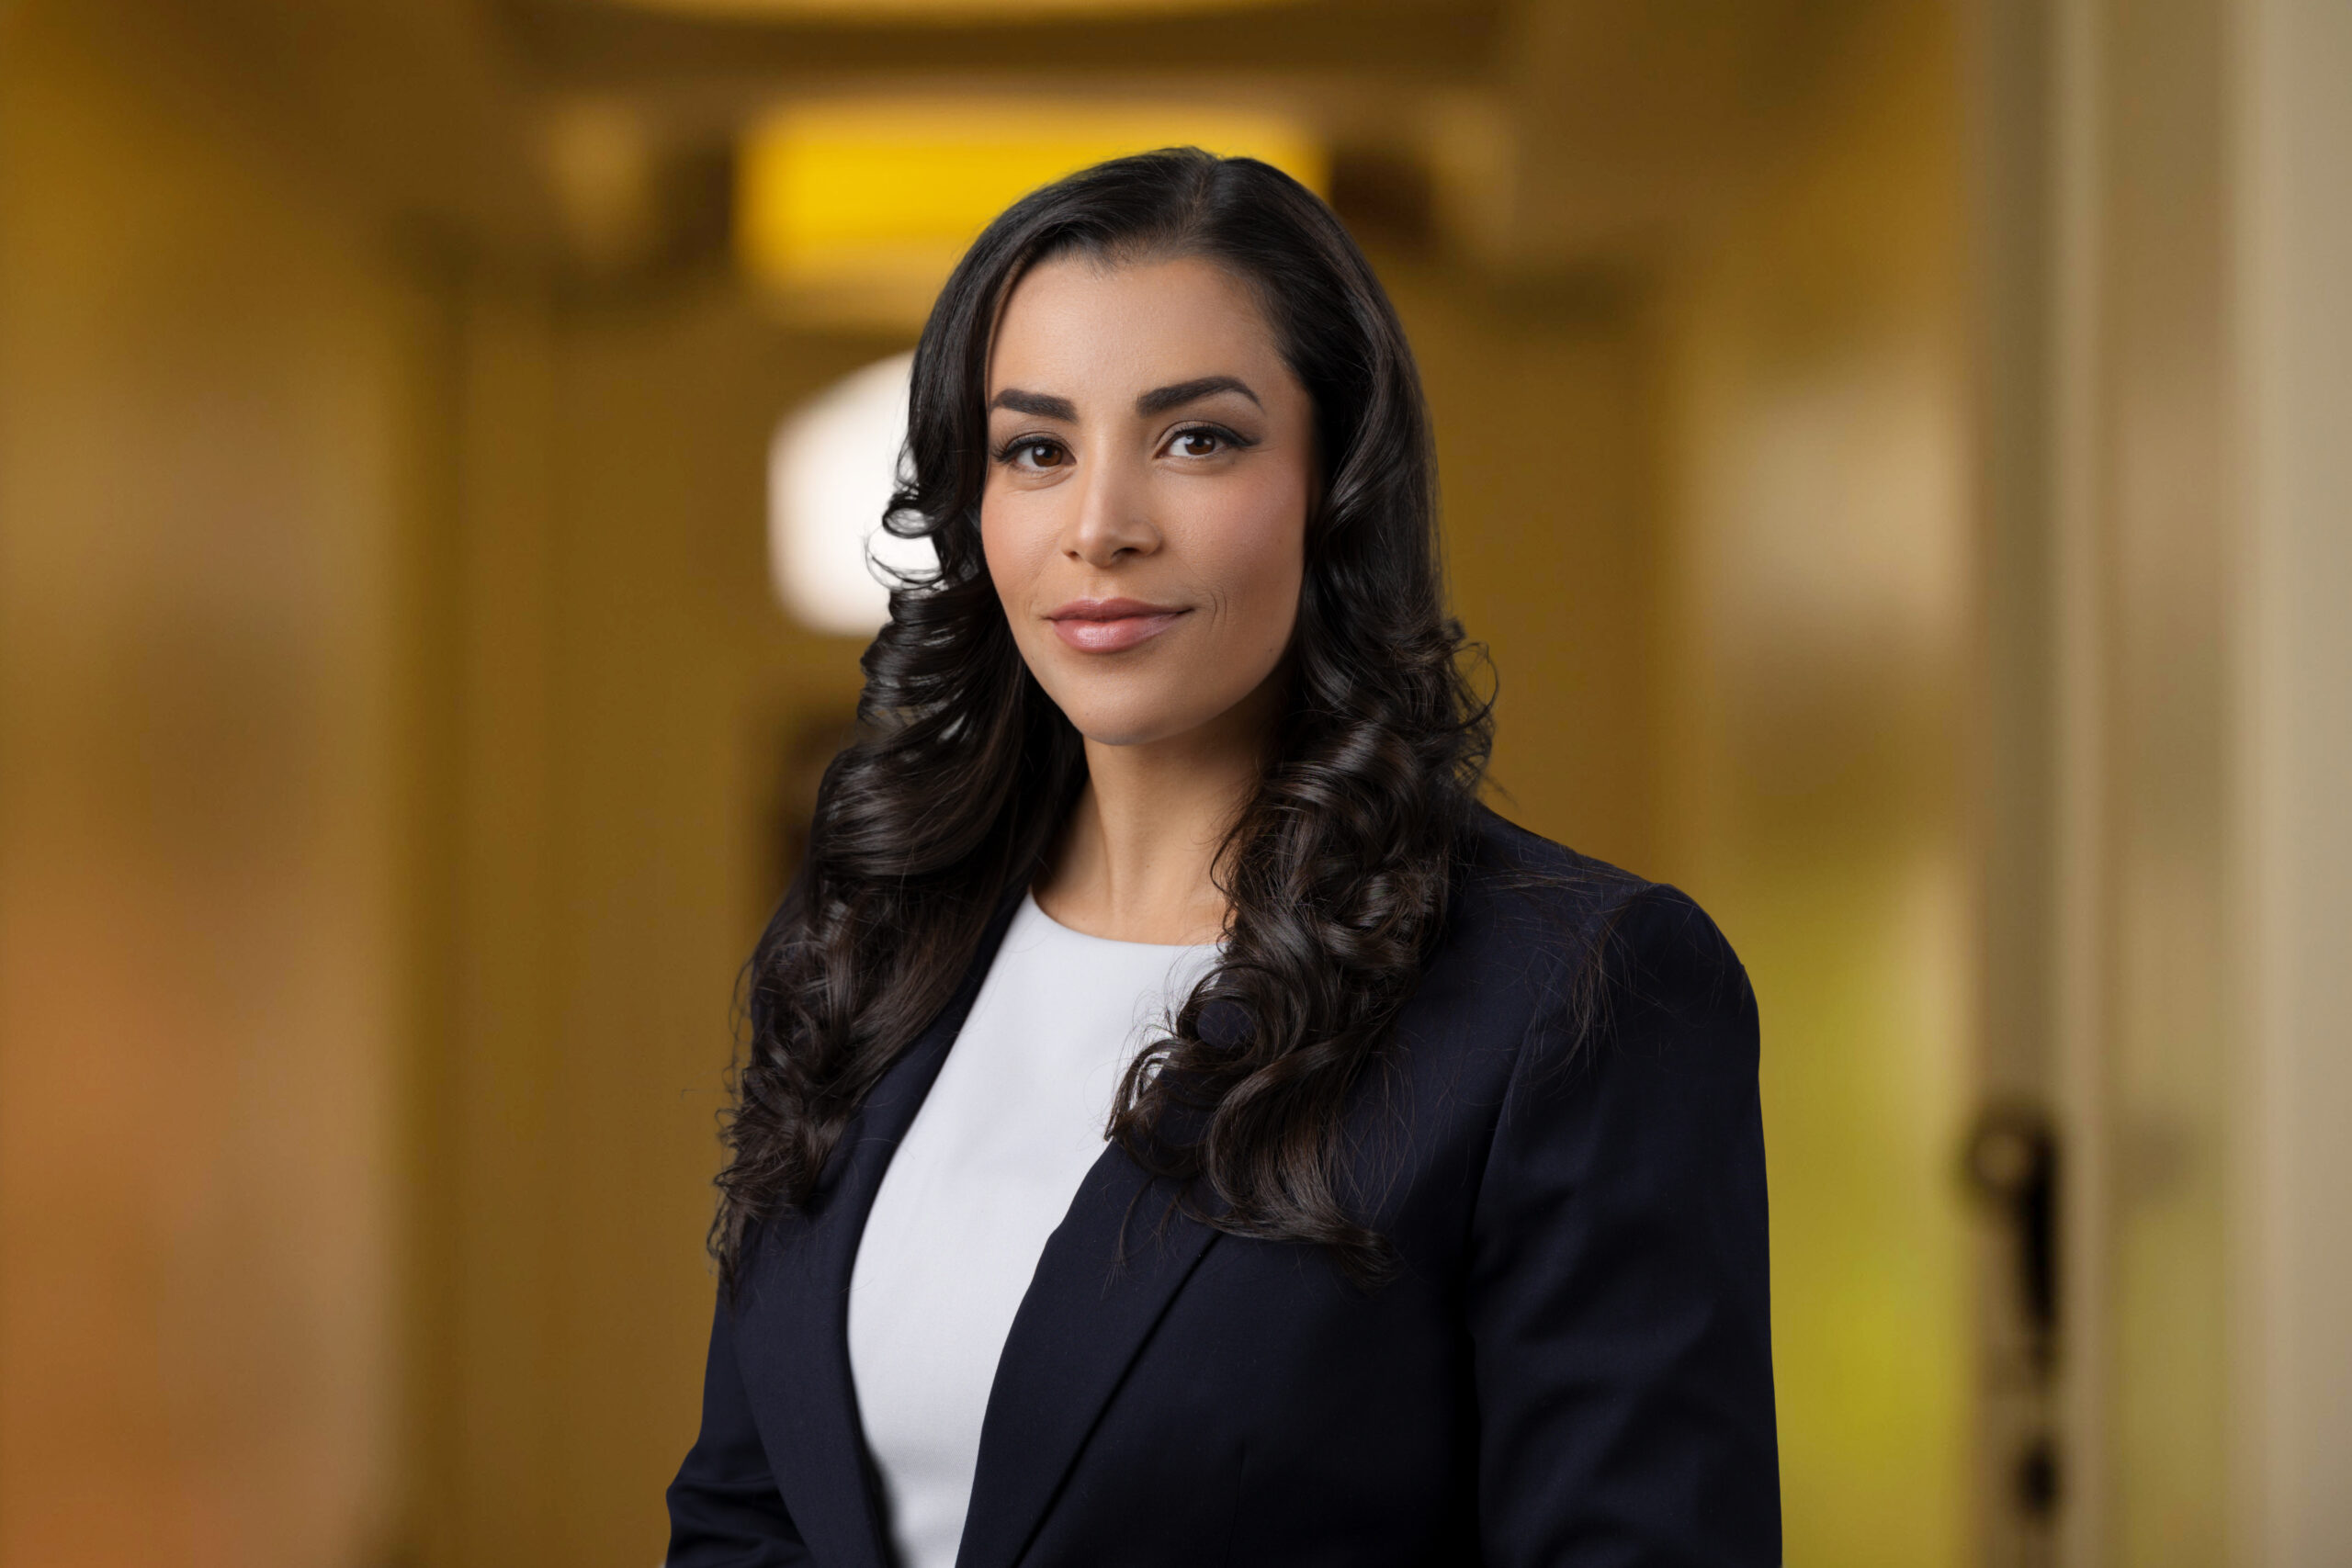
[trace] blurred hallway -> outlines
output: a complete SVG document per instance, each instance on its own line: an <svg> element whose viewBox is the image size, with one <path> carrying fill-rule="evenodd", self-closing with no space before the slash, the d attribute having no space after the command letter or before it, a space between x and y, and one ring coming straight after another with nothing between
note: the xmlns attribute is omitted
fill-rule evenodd
<svg viewBox="0 0 2352 1568"><path fill-rule="evenodd" d="M780 423L845 378L904 350L988 181L1174 135L1263 149L1319 186L1363 241L1408 320L1436 415L1455 607L1500 675L1496 805L1536 830L1691 891L1741 950L1763 1007L1787 1560L1795 1564L2319 1567L2351 1561L2352 1243L2345 1225L2352 772L2352 530L2347 530L2352 17L2330 0L0 0L0 1565L502 1568L655 1561L662 1488L692 1433L712 1282L702 1251L736 973L794 857L814 773L847 722L863 641L778 603L769 463ZM2054 1187L2023 1179L1984 1132L2054 1138ZM2056 1317L2032 1317L2037 1216Z"/></svg>

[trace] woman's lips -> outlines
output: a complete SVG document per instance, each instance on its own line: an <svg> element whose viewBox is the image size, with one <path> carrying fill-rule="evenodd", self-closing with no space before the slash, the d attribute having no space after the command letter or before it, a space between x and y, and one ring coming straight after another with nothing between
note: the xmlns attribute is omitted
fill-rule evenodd
<svg viewBox="0 0 2352 1568"><path fill-rule="evenodd" d="M1173 625L1187 610L1125 599L1101 601L1073 601L1050 613L1047 618L1067 646L1087 652L1116 652L1141 645Z"/></svg>

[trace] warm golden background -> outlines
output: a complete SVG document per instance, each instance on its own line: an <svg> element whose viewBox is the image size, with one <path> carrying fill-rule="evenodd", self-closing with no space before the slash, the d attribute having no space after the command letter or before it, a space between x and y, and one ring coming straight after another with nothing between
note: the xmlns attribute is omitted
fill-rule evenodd
<svg viewBox="0 0 2352 1568"><path fill-rule="evenodd" d="M857 640L798 629L770 587L764 465L778 422L840 377L902 348L979 195L1159 131L1276 148L1331 196L1389 280L1421 355L1439 429L1456 604L1501 671L1499 801L1530 827L1693 891L1744 953L1762 1001L1789 1562L1805 1567L2337 1568L2352 1561L2352 8L2336 0L0 0L0 1560L9 1568L650 1568L662 1546L662 1488L692 1434L711 1280L701 1254L734 974L781 879L813 766L855 692ZM1960 1178L1967 1129L1996 1102L2052 1117L2062 1157L2060 1340L2046 1383L2031 1369L2008 1228ZM2057 1500L2037 1512L2018 1477L2038 1438L2058 1457Z"/></svg>

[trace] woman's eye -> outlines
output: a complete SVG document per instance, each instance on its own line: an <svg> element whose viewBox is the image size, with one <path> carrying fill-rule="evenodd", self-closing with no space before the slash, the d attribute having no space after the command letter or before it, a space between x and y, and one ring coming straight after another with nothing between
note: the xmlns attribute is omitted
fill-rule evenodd
<svg viewBox="0 0 2352 1568"><path fill-rule="evenodd" d="M1063 465L1065 455L1058 443L1044 440L1030 440L1013 444L1004 453L1004 458L1017 466L1036 468L1048 468Z"/></svg>
<svg viewBox="0 0 2352 1568"><path fill-rule="evenodd" d="M1179 434L1174 439L1173 449L1177 455L1191 457L1203 457L1214 455L1224 444L1222 436L1218 433L1208 430L1190 430Z"/></svg>

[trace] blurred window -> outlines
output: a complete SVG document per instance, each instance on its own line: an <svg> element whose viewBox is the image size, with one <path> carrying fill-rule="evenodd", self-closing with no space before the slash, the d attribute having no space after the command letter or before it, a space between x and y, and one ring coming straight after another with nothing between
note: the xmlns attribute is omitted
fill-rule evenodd
<svg viewBox="0 0 2352 1568"><path fill-rule="evenodd" d="M816 632L868 637L886 621L888 570L922 571L936 564L929 542L902 540L880 530L905 436L911 354L901 354L868 366L837 382L789 415L776 432L770 456L770 553L775 581L785 606L797 621Z"/></svg>

